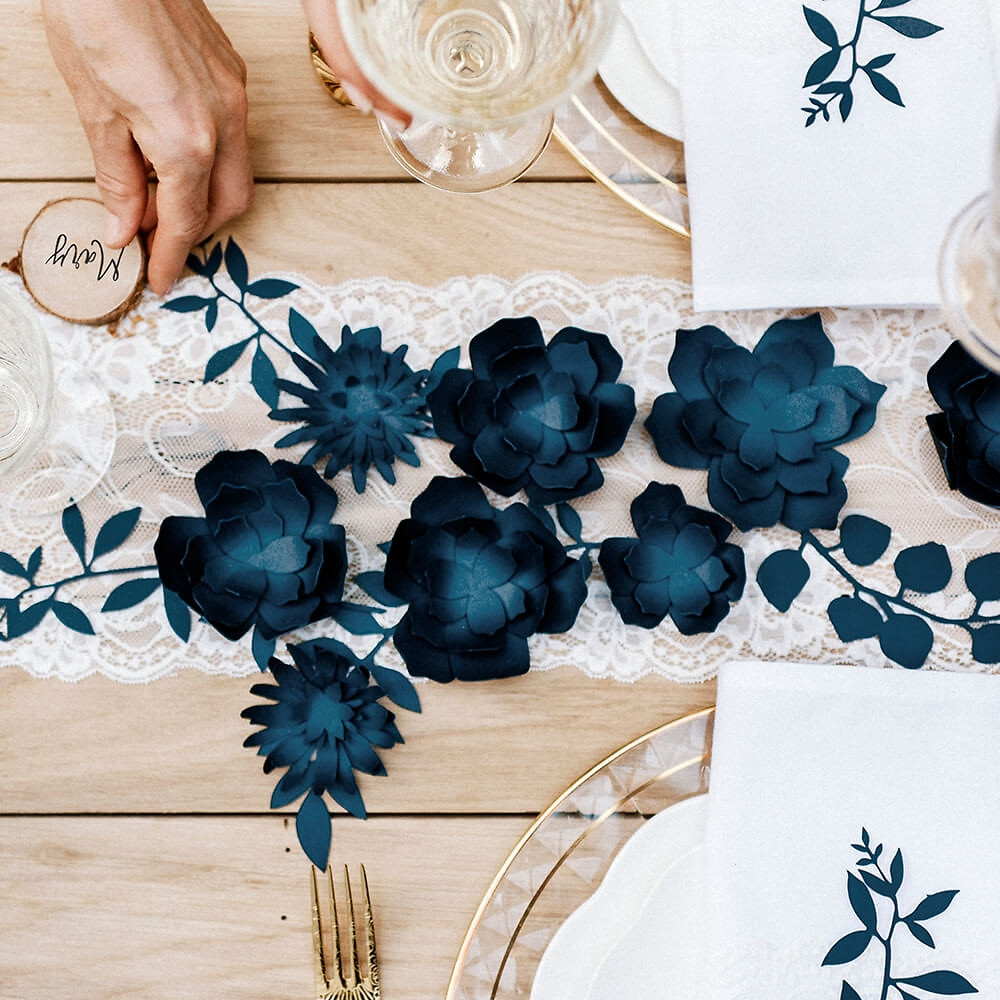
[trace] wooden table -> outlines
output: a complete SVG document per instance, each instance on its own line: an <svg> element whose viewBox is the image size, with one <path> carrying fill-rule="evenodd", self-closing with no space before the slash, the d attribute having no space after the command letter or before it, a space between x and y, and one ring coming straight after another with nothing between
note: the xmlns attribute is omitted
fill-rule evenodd
<svg viewBox="0 0 1000 1000"><path fill-rule="evenodd" d="M228 1000L289 1000L313 996L307 864L296 842L292 815L266 809L272 784L250 752L242 749L249 682L189 673L135 688L94 677L75 685L35 680L16 669L0 670L0 1000L224 997ZM248 63L257 197L252 211L230 228L249 255L252 272L287 267L326 283L379 274L430 285L457 274L495 273L508 278L538 269L562 269L590 282L637 272L688 277L689 244L646 220L586 176L565 151L552 146L526 179L500 192L476 197L443 195L405 178L383 148L371 120L332 104L311 73L299 4L257 0L215 0L210 6ZM682 686L651 677L633 685L595 681L565 668L503 682L422 686L423 715L406 718L406 745L390 751L388 779L367 779L362 786L371 819L335 818L333 861L366 863L372 882L386 998L442 998L465 928L494 873L532 817L591 764L639 733L714 702L714 685ZM1 0L0 260L15 254L23 228L43 202L61 194L93 192L91 158L65 87L49 61L37 1Z"/></svg>

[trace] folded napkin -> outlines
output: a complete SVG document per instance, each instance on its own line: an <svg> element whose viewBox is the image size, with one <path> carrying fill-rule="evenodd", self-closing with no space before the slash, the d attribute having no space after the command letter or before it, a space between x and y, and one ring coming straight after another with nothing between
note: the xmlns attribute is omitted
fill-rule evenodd
<svg viewBox="0 0 1000 1000"><path fill-rule="evenodd" d="M717 1000L898 1000L977 993L1000 998L1000 949L995 938L1000 921L1000 677L747 662L727 665L720 674L705 850L709 898L708 939L709 998Z"/></svg>
<svg viewBox="0 0 1000 1000"><path fill-rule="evenodd" d="M998 103L989 0L806 0L805 5L776 0L745 4L724 0L681 4L678 13L680 80L693 251L694 306L698 310L763 307L936 304L936 265L939 247L950 221L964 205L989 186L991 143Z"/></svg>

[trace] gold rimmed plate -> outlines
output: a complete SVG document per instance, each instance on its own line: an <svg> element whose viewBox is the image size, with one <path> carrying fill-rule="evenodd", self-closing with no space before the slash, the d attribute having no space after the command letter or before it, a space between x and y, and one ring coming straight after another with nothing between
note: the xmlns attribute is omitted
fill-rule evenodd
<svg viewBox="0 0 1000 1000"><path fill-rule="evenodd" d="M489 887L472 920L453 970L445 1000L509 1000L530 995L532 983L546 949L561 925L595 893L621 849L648 819L673 805L707 792L714 709L707 709L662 726L620 748L573 783L532 824L512 850Z"/></svg>
<svg viewBox="0 0 1000 1000"><path fill-rule="evenodd" d="M632 116L619 102L598 77L557 110L554 136L589 173L635 209L676 234L689 238L690 234L682 142L654 131Z"/></svg>

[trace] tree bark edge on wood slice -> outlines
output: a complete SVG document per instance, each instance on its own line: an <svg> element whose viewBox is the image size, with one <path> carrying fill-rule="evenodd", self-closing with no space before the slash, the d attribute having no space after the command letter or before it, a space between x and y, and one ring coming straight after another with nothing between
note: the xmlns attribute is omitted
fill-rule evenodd
<svg viewBox="0 0 1000 1000"><path fill-rule="evenodd" d="M113 250L105 246L100 237L107 212L101 201L91 198L72 197L53 200L43 206L25 230L19 254L12 266L21 276L29 293L44 310L70 322L88 325L104 325L117 321L138 302L146 283L146 252L138 235L124 248Z"/></svg>

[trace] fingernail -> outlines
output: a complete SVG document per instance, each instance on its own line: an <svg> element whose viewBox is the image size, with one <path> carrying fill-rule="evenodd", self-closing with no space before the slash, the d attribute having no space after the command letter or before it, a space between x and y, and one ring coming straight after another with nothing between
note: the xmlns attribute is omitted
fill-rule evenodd
<svg viewBox="0 0 1000 1000"><path fill-rule="evenodd" d="M341 79L341 86L345 93L356 108L363 113L367 113L371 112L373 105L371 99L362 91L354 85Z"/></svg>
<svg viewBox="0 0 1000 1000"><path fill-rule="evenodd" d="M397 133L402 133L408 128L410 123L386 111L378 110L376 115L380 121L384 122L389 129Z"/></svg>
<svg viewBox="0 0 1000 1000"><path fill-rule="evenodd" d="M113 214L108 213L105 222L104 241L106 245L111 246L123 243L125 234L123 225L120 219Z"/></svg>

